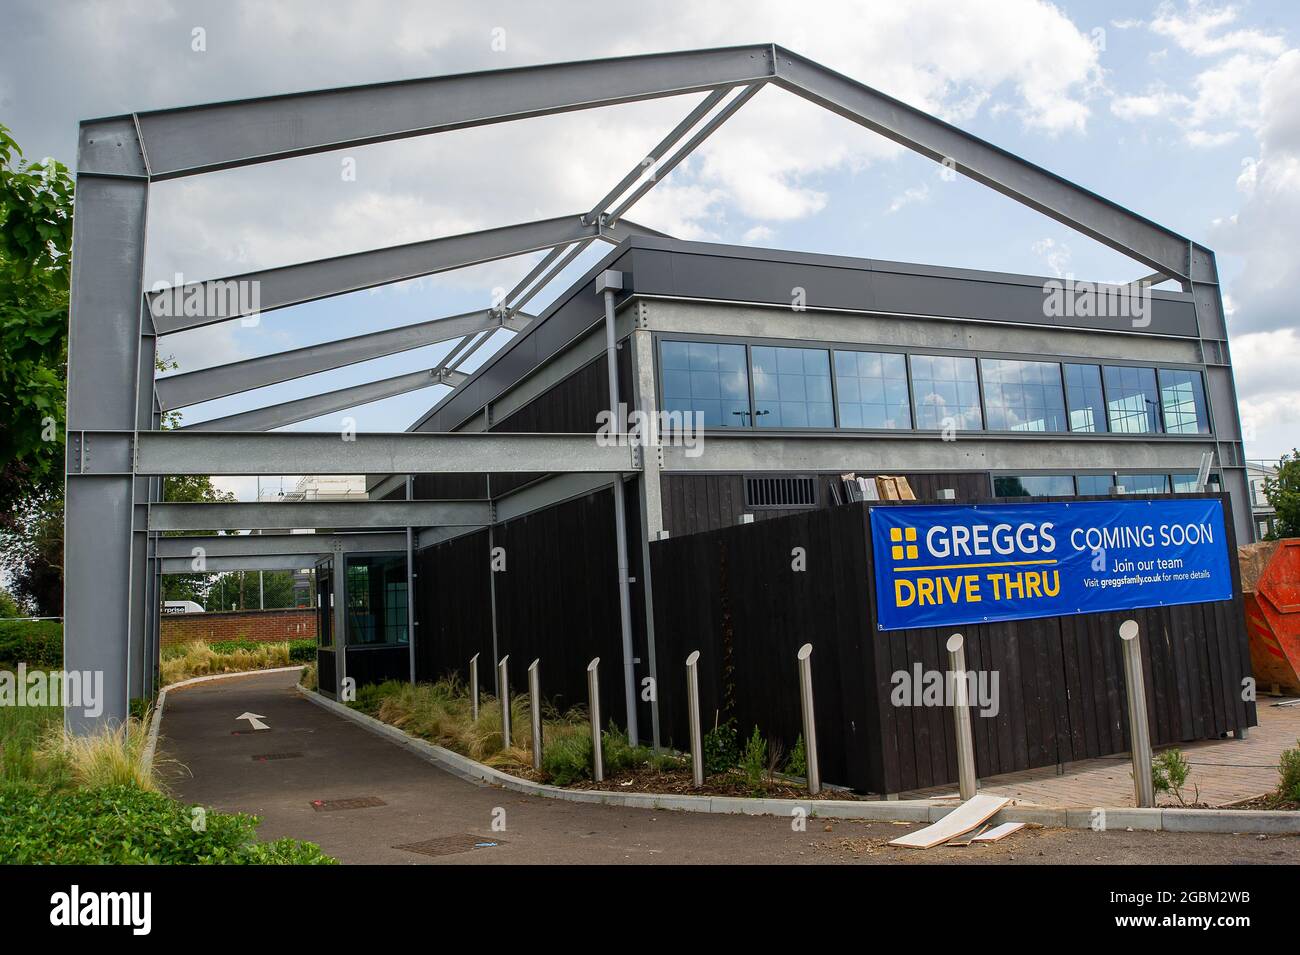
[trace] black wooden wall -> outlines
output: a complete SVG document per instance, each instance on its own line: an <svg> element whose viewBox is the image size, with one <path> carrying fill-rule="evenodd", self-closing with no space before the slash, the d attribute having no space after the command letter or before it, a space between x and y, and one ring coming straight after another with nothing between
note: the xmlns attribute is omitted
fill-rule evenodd
<svg viewBox="0 0 1300 955"><path fill-rule="evenodd" d="M801 729L795 653L804 642L811 642L823 777L870 792L898 792L950 783L957 780L951 709L891 705L893 672L946 669L945 641L952 631L929 629L876 633L866 504L853 504L656 542L651 547L663 736L679 747L687 746L684 659L693 650L701 650L701 709L707 725L730 714L746 736L755 725L789 749ZM1256 723L1254 704L1241 700L1241 680L1251 673L1239 591L1232 601L1137 611L964 626L968 668L998 672L1001 708L996 718L972 714L978 774L986 776L1122 752L1128 745L1118 623L1131 616L1141 623L1151 734L1156 745L1210 738ZM791 550L798 545L807 553L807 571L793 572Z"/></svg>
<svg viewBox="0 0 1300 955"><path fill-rule="evenodd" d="M486 529L424 549L418 556L416 678L428 682L453 671L466 678L470 656L478 652L481 687L491 690L495 661L506 654L513 693L527 692L527 666L539 658L543 698L562 709L587 702L586 667L593 657L600 656L602 714L625 726L622 656L612 489L590 494L497 526L493 533L493 544L505 549L506 571L496 573L497 654L493 656L490 551ZM634 483L625 488L629 525L629 573L640 580L639 505ZM639 676L648 675L644 606L639 586L633 585L631 607L635 656L640 657ZM639 705L638 718L649 738L650 713L648 704Z"/></svg>

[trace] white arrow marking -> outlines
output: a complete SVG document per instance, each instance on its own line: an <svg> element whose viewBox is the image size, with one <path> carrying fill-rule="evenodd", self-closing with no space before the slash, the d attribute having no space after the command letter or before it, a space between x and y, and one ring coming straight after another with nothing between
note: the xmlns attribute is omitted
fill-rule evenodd
<svg viewBox="0 0 1300 955"><path fill-rule="evenodd" d="M240 720L248 719L253 730L266 730L270 727L261 721L265 717L246 712L235 719Z"/></svg>

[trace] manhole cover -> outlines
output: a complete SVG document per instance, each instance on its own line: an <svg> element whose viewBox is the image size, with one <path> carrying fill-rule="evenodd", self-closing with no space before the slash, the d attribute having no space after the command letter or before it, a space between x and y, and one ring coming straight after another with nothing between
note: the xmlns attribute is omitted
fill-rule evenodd
<svg viewBox="0 0 1300 955"><path fill-rule="evenodd" d="M457 835L442 836L416 843L397 845L392 848L437 857L466 852L481 848L490 848L504 844L504 840L497 838L487 838L471 834L455 834Z"/></svg>
<svg viewBox="0 0 1300 955"><path fill-rule="evenodd" d="M267 761L297 758L302 758L304 754L300 752L287 752L283 753L270 753L250 756L252 761Z"/></svg>
<svg viewBox="0 0 1300 955"><path fill-rule="evenodd" d="M387 805L382 799L372 796L366 796L344 799L322 800L314 800L311 804L315 811L332 811L358 809L382 806Z"/></svg>

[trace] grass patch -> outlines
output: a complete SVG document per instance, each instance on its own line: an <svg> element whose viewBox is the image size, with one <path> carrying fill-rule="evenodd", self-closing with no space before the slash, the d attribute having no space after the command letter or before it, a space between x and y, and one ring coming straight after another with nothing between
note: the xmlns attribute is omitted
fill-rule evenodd
<svg viewBox="0 0 1300 955"><path fill-rule="evenodd" d="M162 685L169 685L198 676L285 667L290 665L290 650L288 642L270 643L252 643L247 647L236 645L227 652L222 652L207 644L198 641L164 649L160 663Z"/></svg>

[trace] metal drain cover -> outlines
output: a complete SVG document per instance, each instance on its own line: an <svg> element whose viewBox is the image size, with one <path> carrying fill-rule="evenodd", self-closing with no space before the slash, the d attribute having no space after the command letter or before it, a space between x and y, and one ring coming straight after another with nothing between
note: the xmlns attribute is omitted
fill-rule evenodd
<svg viewBox="0 0 1300 955"><path fill-rule="evenodd" d="M311 804L313 809L317 811L334 811L366 808L382 806L386 805L385 801L375 796L365 796L352 798L325 800L314 800Z"/></svg>
<svg viewBox="0 0 1300 955"><path fill-rule="evenodd" d="M487 838L471 834L455 834L457 835L442 836L416 843L397 845L392 848L436 857L445 856L471 851L475 849L495 847L504 844L505 840L497 838Z"/></svg>
<svg viewBox="0 0 1300 955"><path fill-rule="evenodd" d="M282 753L270 753L250 756L252 761L267 761L297 758L302 758L304 754L300 752L286 752Z"/></svg>

